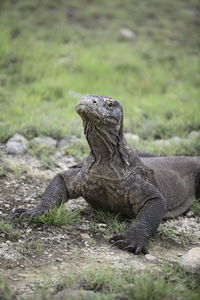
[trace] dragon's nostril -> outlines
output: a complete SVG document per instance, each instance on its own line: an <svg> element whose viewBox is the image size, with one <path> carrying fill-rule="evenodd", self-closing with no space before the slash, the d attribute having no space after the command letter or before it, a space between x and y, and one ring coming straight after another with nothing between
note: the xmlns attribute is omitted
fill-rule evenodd
<svg viewBox="0 0 200 300"><path fill-rule="evenodd" d="M97 102L94 98L93 100L93 103L96 104L97 104Z"/></svg>

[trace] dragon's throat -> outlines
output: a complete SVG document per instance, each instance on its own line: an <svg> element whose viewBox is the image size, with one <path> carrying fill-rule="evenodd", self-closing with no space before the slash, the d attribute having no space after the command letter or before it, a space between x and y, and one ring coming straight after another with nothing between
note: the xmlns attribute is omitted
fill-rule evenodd
<svg viewBox="0 0 200 300"><path fill-rule="evenodd" d="M116 136L112 137L107 134L100 133L90 131L86 136L89 145L91 150L92 162L89 167L89 171L91 174L98 175L101 177L117 179L126 176L127 172L127 166L123 159L120 147L121 145L119 139L116 138Z"/></svg>

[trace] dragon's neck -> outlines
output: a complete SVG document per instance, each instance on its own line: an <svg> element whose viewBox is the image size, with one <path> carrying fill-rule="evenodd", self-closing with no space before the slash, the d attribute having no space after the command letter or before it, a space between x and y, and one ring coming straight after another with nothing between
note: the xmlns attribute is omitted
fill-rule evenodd
<svg viewBox="0 0 200 300"><path fill-rule="evenodd" d="M130 156L130 149L127 144L125 140L122 132L120 133L114 132L110 129L98 128L88 121L85 125L85 132L88 143L91 151L88 169L89 173L100 177L112 179L117 179L126 177L130 173L133 166L141 162L139 158L136 153L132 150Z"/></svg>

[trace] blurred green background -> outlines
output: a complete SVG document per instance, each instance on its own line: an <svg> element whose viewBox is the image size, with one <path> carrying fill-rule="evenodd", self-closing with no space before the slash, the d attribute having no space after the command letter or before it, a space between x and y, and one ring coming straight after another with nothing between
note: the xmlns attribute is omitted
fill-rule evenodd
<svg viewBox="0 0 200 300"><path fill-rule="evenodd" d="M199 138L194 137L188 142L187 137L190 132L200 130L200 33L199 29L200 21L200 0L194 0L100 0L75 0L71 1L63 0L0 0L0 141L4 141L14 133L18 132L24 134L28 139L40 135L48 135L59 139L66 135L81 135L82 129L81 121L73 108L81 94L95 94L111 96L119 100L124 107L125 119L125 131L139 135L141 139L139 149L168 154L200 155ZM183 141L163 148L152 142L156 139L170 138L178 135Z"/></svg>

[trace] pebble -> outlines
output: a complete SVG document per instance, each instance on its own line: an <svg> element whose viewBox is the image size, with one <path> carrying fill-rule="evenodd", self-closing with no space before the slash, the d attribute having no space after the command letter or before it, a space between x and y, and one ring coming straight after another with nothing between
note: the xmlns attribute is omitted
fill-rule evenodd
<svg viewBox="0 0 200 300"><path fill-rule="evenodd" d="M195 216L194 212L190 210L184 215L188 218L190 218Z"/></svg>
<svg viewBox="0 0 200 300"><path fill-rule="evenodd" d="M38 144L42 146L53 148L56 148L57 144L57 140L56 140L51 137L36 137L32 139L31 142Z"/></svg>
<svg viewBox="0 0 200 300"><path fill-rule="evenodd" d="M139 136L131 133L125 133L124 137L126 138L124 139L127 139L138 142L140 140Z"/></svg>
<svg viewBox="0 0 200 300"><path fill-rule="evenodd" d="M25 138L25 137L17 133L9 139L6 144L6 152L9 154L22 154L26 153L28 146L28 142Z"/></svg>
<svg viewBox="0 0 200 300"><path fill-rule="evenodd" d="M75 136L68 136L64 137L58 144L58 147L61 148L63 148L67 146L71 143L78 142L81 140Z"/></svg>
<svg viewBox="0 0 200 300"><path fill-rule="evenodd" d="M158 259L154 256L150 254L146 254L145 257L148 261L153 262L157 261Z"/></svg>
<svg viewBox="0 0 200 300"><path fill-rule="evenodd" d="M136 34L131 30L127 28L121 28L119 31L120 37L127 40L134 40L136 38Z"/></svg>
<svg viewBox="0 0 200 300"><path fill-rule="evenodd" d="M186 254L181 257L180 266L186 271L193 274L200 274L200 247L196 247L191 249L186 253Z"/></svg>
<svg viewBox="0 0 200 300"><path fill-rule="evenodd" d="M97 224L98 228L106 228L108 226L104 223L99 223Z"/></svg>

